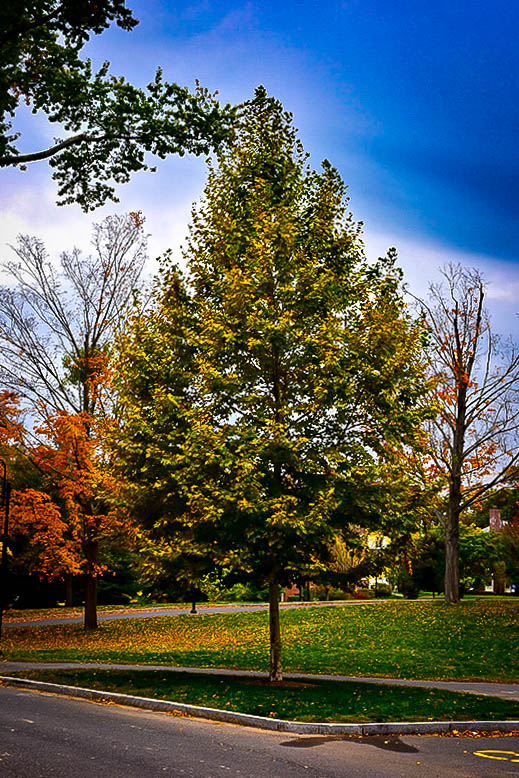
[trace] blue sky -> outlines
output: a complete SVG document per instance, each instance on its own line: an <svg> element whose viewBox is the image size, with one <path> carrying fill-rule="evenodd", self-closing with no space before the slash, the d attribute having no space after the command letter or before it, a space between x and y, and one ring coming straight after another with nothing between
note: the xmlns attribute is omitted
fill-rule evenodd
<svg viewBox="0 0 519 778"><path fill-rule="evenodd" d="M260 82L291 111L314 167L325 157L338 167L350 190L352 211L364 222L367 252L373 257L395 244L411 288L421 295L443 262L456 261L480 267L490 282L488 298L498 330L519 333L519 221L517 217L519 202L519 4L513 1L431 0L286 0L282 3L211 0L171 3L158 0L138 0L128 3L142 23L130 34L112 28L89 44L88 51L96 63L109 58L113 70L142 85L152 79L156 65L162 65L166 78L192 87L196 78L228 102L247 100ZM142 174L118 191L122 201L85 217L77 207L55 208L55 190L45 164L5 175L0 195L2 243L11 242L19 230L43 236L54 251L88 243L90 224L109 212L141 209L147 217L153 255L178 246L186 232L191 202L200 196L205 176L204 160L182 158L161 162L158 175ZM27 137L27 149L39 148L57 132L41 118Z"/></svg>

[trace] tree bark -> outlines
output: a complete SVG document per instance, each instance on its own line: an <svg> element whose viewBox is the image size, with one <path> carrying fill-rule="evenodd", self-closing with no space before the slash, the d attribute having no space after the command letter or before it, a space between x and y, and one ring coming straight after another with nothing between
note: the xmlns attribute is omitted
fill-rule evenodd
<svg viewBox="0 0 519 778"><path fill-rule="evenodd" d="M467 409L467 392L474 362L475 350L466 360L464 355L459 333L459 317L457 304L454 322L454 328L456 347L455 375L457 392L455 425L453 429L447 521L445 532L445 574L444 589L446 602L452 604L460 603L459 570L459 519L461 511L462 493L462 480L463 466L465 459L465 439L466 429L465 425ZM478 335L476 330L476 344ZM480 298L480 307L483 302Z"/></svg>
<svg viewBox="0 0 519 778"><path fill-rule="evenodd" d="M97 577L91 574L87 574L85 582L85 601L84 624L84 629L88 631L97 629Z"/></svg>
<svg viewBox="0 0 519 778"><path fill-rule="evenodd" d="M84 132L68 138L47 149L41 151L23 154L6 155L0 158L0 167L23 165L33 162L47 159L70 147L84 142L89 143L99 143L105 141L142 141L144 136L140 135L118 135L114 136L108 135L94 136Z"/></svg>
<svg viewBox="0 0 519 778"><path fill-rule="evenodd" d="M95 540L85 542L85 551L87 559L87 572L85 582L85 600L84 623L84 629L89 631L97 629L97 580L96 567L98 552L98 542Z"/></svg>
<svg viewBox="0 0 519 778"><path fill-rule="evenodd" d="M280 621L279 608L279 586L278 582L274 580L269 582L269 617L270 639L270 663L269 682L282 681L281 650Z"/></svg>
<svg viewBox="0 0 519 778"><path fill-rule="evenodd" d="M68 574L65 579L65 607L72 607L73 603L72 575Z"/></svg>
<svg viewBox="0 0 519 778"><path fill-rule="evenodd" d="M81 133L56 144L48 149L37 152L24 154L8 155L0 158L0 167L13 165L25 164L30 162L44 160L71 146L76 145L84 141L90 140L86 133Z"/></svg>
<svg viewBox="0 0 519 778"><path fill-rule="evenodd" d="M459 590L459 522L461 495L459 479L455 479L450 487L447 517L447 522L445 530L445 574L444 589L446 602L452 604L459 603L460 599Z"/></svg>

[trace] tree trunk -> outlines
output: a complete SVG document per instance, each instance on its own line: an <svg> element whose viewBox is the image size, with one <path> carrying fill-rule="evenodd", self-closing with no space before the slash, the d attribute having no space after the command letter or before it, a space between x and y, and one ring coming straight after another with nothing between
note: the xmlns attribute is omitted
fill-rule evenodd
<svg viewBox="0 0 519 778"><path fill-rule="evenodd" d="M269 681L282 681L281 653L280 619L279 610L279 586L277 581L269 581L269 616L270 638L270 666Z"/></svg>
<svg viewBox="0 0 519 778"><path fill-rule="evenodd" d="M459 520L461 496L461 492L459 479L454 479L450 489L449 496L447 522L445 533L445 576L444 589L446 602L452 604L459 603L460 599L459 584Z"/></svg>
<svg viewBox="0 0 519 778"><path fill-rule="evenodd" d="M84 630L94 630L98 628L97 619L97 577L91 574L87 574L85 582L85 601L84 624Z"/></svg>
<svg viewBox="0 0 519 778"><path fill-rule="evenodd" d="M506 576L505 563L501 561L495 564L493 574L493 588L494 594L501 595L505 595L506 583Z"/></svg>
<svg viewBox="0 0 519 778"><path fill-rule="evenodd" d="M8 551L9 513L11 490L11 483L6 480L5 462L4 465L4 486L2 490L2 497L1 504L4 509L2 541L2 547L0 563L0 639L2 634L3 611L8 608L10 595L8 589L9 582L8 579Z"/></svg>
<svg viewBox="0 0 519 778"><path fill-rule="evenodd" d="M72 575L67 575L65 579L65 607L72 607L73 603Z"/></svg>
<svg viewBox="0 0 519 778"><path fill-rule="evenodd" d="M447 518L447 522L445 530L445 571L444 590L446 602L452 604L460 603L459 569L459 518L461 513L463 464L465 460L464 448L465 440L465 423L467 407L467 387L474 359L469 359L466 369L462 375L463 355L459 344L458 323L456 318L455 329L457 347L456 380L458 394L457 399L456 421L453 431Z"/></svg>
<svg viewBox="0 0 519 778"><path fill-rule="evenodd" d="M87 541L84 546L87 559L87 572L85 582L85 599L84 630L93 630L97 629L97 576L96 567L98 552L98 542L94 540L92 541Z"/></svg>

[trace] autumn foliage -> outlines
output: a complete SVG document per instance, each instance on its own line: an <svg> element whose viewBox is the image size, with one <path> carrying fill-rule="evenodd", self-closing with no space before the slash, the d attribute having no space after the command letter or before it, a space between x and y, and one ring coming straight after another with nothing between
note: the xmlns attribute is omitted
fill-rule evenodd
<svg viewBox="0 0 519 778"><path fill-rule="evenodd" d="M81 574L85 584L85 627L96 628L96 585L105 568L99 557L99 544L120 530L126 516L115 509L118 482L112 477L107 443L114 420L112 410L110 354L111 344L133 300L146 254L142 214L136 212L129 215L109 217L93 227L94 256L83 256L79 248L62 254L60 269L50 262L43 242L29 236L20 236L15 251L17 259L3 266L18 285L0 288L0 379L8 389L0 398L0 445L4 444L9 476L15 488L11 526L12 544L20 565L25 560L28 570L53 581Z"/></svg>
<svg viewBox="0 0 519 778"><path fill-rule="evenodd" d="M61 580L67 575L78 575L81 571L79 542L62 517L61 511L48 494L34 489L13 491L11 507L11 536L16 546L17 539L21 544L23 550L16 560L18 564L22 564L30 571L35 573L41 578L52 580Z"/></svg>

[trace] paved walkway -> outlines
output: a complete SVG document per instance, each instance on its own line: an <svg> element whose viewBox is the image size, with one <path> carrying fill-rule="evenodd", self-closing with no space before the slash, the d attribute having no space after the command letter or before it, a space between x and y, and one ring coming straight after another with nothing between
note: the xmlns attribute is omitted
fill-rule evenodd
<svg viewBox="0 0 519 778"><path fill-rule="evenodd" d="M190 605L183 606L175 606L137 610L106 612L98 613L98 621L147 618L165 616L190 615ZM388 601L383 599L365 600L324 601L280 603L281 608L295 608L353 606L363 604L379 605ZM261 611L268 610L268 604L257 604L197 605L197 614L216 613L231 613ZM73 623L82 623L84 619L83 615L19 621L11 621L7 618L3 623L2 628L27 627L34 626L57 625ZM417 600L408 602L417 602Z"/></svg>
<svg viewBox="0 0 519 778"><path fill-rule="evenodd" d="M176 607L154 608L146 610L117 611L97 614L97 621L105 621L127 619L138 619L165 616L174 616L190 614L190 606ZM3 627L8 628L83 623L84 615L78 615L19 621L5 621ZM203 606L197 607L197 614L222 612L220 613L263 610L269 607L264 605L250 606Z"/></svg>
<svg viewBox="0 0 519 778"><path fill-rule="evenodd" d="M409 680L393 678L362 677L331 675L321 675L285 672L283 677L295 679L348 681L403 686L415 686L486 695L519 701L519 684L508 684L481 682L418 680ZM209 675L232 675L250 677L267 677L268 673L222 668L179 667L159 665L143 665L107 663L54 662L56 663L0 661L0 675L26 670L47 669L104 669L141 671L142 670L153 670L177 672L188 672Z"/></svg>

